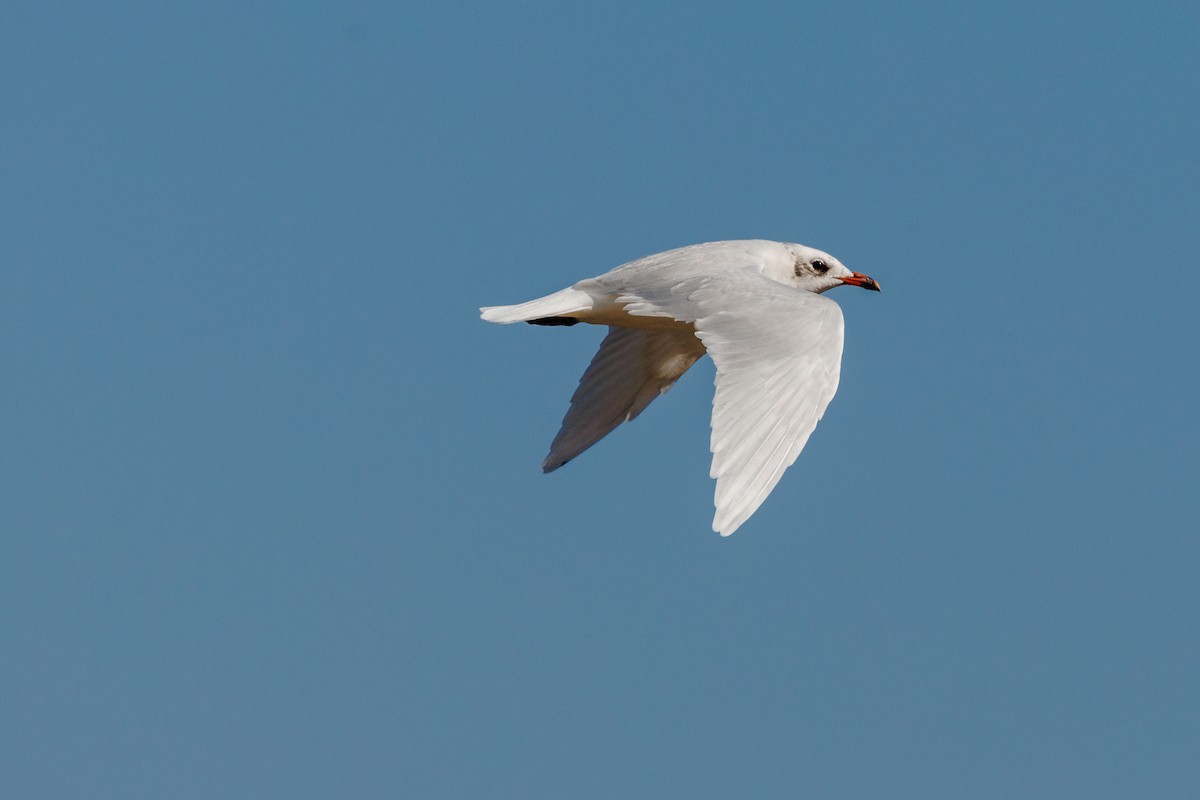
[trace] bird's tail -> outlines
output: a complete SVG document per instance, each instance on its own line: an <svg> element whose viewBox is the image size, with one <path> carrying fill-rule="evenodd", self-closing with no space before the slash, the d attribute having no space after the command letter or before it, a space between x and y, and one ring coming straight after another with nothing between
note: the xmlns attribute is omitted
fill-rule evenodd
<svg viewBox="0 0 1200 800"><path fill-rule="evenodd" d="M503 306L481 307L481 318L486 321L503 324L525 321L531 322L555 319L568 319L574 314L589 310L594 306L594 300L587 292L571 287L525 303ZM550 322L546 324L571 324L571 322Z"/></svg>

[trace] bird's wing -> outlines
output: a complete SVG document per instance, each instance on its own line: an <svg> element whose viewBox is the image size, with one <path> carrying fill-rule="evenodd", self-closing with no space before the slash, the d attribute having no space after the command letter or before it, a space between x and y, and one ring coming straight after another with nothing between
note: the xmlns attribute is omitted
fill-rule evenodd
<svg viewBox="0 0 1200 800"><path fill-rule="evenodd" d="M728 536L752 515L800 453L838 387L843 341L843 317L839 306L832 300L767 279L755 268L737 268L702 279L686 280L669 291L653 291L640 307L633 301L629 307L634 313L665 314L692 323L717 368L711 439L713 458L710 476L716 479L714 530ZM637 292L631 288L626 292L631 299Z"/></svg>
<svg viewBox="0 0 1200 800"><path fill-rule="evenodd" d="M690 329L646 331L611 326L607 335L581 378L561 427L543 464L543 470L547 473L560 467L594 444L623 422L632 420L658 396L666 391L704 352L704 347Z"/></svg>

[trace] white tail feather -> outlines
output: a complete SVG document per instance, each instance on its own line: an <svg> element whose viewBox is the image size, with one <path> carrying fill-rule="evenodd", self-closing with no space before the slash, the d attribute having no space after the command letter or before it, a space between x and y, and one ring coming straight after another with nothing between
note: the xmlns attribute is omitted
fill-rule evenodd
<svg viewBox="0 0 1200 800"><path fill-rule="evenodd" d="M566 316L589 310L594 306L593 298L586 292L573 288L567 288L546 296L523 303L514 305L486 307L480 308L482 320L502 324L533 320L549 317Z"/></svg>

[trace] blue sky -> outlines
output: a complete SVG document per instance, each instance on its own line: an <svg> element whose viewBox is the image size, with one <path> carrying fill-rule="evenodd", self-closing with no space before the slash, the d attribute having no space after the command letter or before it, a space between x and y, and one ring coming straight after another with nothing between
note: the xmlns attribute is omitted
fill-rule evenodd
<svg viewBox="0 0 1200 800"><path fill-rule="evenodd" d="M22 798L1194 797L1200 782L1200 542L1195 224L1200 220L1200 66L1196 4L731 4L13 3L0 12L0 415L0 765L0 793ZM550 477L538 466L602 330L487 326L476 307L530 299L644 254L699 241L755 237L805 242L880 280L884 292L835 291L848 323L841 389L805 451L757 514L729 540L713 534L707 445L713 369L706 359L635 422Z"/></svg>

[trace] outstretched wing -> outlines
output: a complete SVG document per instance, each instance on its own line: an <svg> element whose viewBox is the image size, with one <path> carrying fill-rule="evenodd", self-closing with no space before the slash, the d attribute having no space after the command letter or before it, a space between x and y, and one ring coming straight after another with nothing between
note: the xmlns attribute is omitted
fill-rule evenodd
<svg viewBox="0 0 1200 800"><path fill-rule="evenodd" d="M839 305L824 297L785 286L753 272L739 271L721 276L697 291L692 300L702 308L718 306L721 310L696 319L696 329L717 368L712 424L711 449L714 455L710 475L716 479L714 530L728 536L754 513L801 451L837 390L843 346L843 318Z"/></svg>
<svg viewBox="0 0 1200 800"><path fill-rule="evenodd" d="M632 313L668 316L692 323L717 368L711 439L713 458L710 475L716 479L714 530L728 536L752 515L800 453L838 387L843 341L843 318L839 305L826 298L770 280L753 267L733 269L703 278L686 280L669 289L628 287L627 302Z"/></svg>
<svg viewBox="0 0 1200 800"><path fill-rule="evenodd" d="M704 347L690 329L650 331L609 326L609 332L580 380L562 425L543 464L543 471L550 472L560 467L594 444L623 422L632 420L658 396L666 391L704 352Z"/></svg>

